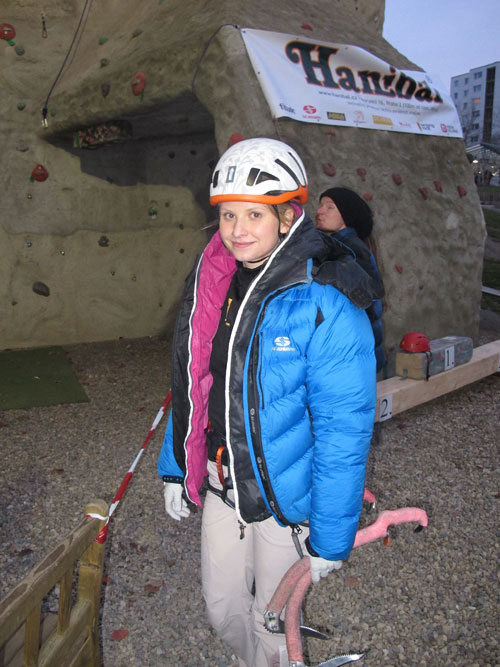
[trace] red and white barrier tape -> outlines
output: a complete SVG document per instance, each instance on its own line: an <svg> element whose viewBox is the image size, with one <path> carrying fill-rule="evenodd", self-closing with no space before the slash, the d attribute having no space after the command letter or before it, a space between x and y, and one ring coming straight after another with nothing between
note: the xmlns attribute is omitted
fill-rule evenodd
<svg viewBox="0 0 500 667"><path fill-rule="evenodd" d="M123 479L119 488L108 511L107 516L103 516L96 513L90 513L86 515L89 518L96 518L106 522L104 526L94 541L103 544L106 540L108 529L109 521L120 501L132 477L136 467L146 447L162 418L171 400L171 390L170 390L154 420L146 438L145 439L141 448L134 461Z"/></svg>

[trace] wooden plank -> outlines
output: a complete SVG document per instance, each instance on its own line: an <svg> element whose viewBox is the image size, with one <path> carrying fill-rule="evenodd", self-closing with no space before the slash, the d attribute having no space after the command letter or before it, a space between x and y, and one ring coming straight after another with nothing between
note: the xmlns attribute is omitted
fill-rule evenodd
<svg viewBox="0 0 500 667"><path fill-rule="evenodd" d="M392 416L455 390L499 371L500 367L500 339L474 349L471 361L467 363L431 377L428 381L420 380L404 379L400 377L393 377L377 383L377 402L376 421L382 421L390 408Z"/></svg>
<svg viewBox="0 0 500 667"><path fill-rule="evenodd" d="M64 574L60 582L59 602L58 609L58 621L57 630L58 634L63 634L69 625L71 608L73 576L73 566L71 566Z"/></svg>
<svg viewBox="0 0 500 667"><path fill-rule="evenodd" d="M4 644L22 624L33 607L34 600L41 600L46 594L62 577L67 570L73 567L73 563L80 558L87 548L89 543L93 541L99 532L101 523L98 519L86 519L48 554L40 564L30 571L26 577L0 602L0 647ZM99 508L99 514L106 515L107 511L107 505L104 500L99 500L94 505Z"/></svg>
<svg viewBox="0 0 500 667"><path fill-rule="evenodd" d="M72 662L74 658L80 651L82 646L86 644L89 637L87 630L92 618L92 609L90 604L87 600L83 600L76 603L72 610L69 626L64 634L53 633L41 648L39 658L38 667L62 667ZM89 665L94 663L88 662Z"/></svg>
<svg viewBox="0 0 500 667"><path fill-rule="evenodd" d="M27 614L24 644L24 663L25 667L36 667L38 662L40 635L41 609L41 601L37 599L35 607Z"/></svg>

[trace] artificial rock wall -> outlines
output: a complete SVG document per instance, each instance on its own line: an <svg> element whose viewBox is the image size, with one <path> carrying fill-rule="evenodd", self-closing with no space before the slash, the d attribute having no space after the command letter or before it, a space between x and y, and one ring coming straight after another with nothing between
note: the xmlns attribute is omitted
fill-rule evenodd
<svg viewBox="0 0 500 667"><path fill-rule="evenodd" d="M375 213L375 239L387 294L384 321L388 348L395 346L406 331L419 328L433 338L450 333L477 336L483 249L485 230L479 203L461 140L309 124L285 119L273 121L247 56L238 27L268 29L331 41L357 45L400 68L419 69L382 39L384 0L321 0L311 3L287 0L245 2L216 0L186 3L179 0L138 3L133 0L110 0L90 3L72 53L47 103L48 128L41 127L41 109L70 46L84 3L73 0L46 0L42 23L38 0L0 0L0 20L16 27L15 43L0 42L1 70L0 131L5 156L0 165L4 185L0 215L0 348L72 343L156 334L171 326L185 276L206 239L204 227L213 220L207 201L211 168L234 134L277 137L293 145L304 159L312 188L308 212L313 215L319 193L328 186L351 186L366 198ZM123 139L92 150L81 145L113 127L116 120L126 127ZM44 182L29 180L36 164L42 164L50 174ZM144 73L145 89L137 94L138 71Z"/></svg>

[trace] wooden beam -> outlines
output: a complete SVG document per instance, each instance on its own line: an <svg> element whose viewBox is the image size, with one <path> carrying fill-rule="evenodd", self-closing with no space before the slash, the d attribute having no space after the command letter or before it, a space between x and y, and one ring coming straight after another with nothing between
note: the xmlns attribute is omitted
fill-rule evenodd
<svg viewBox="0 0 500 667"><path fill-rule="evenodd" d="M398 376L377 383L377 400L376 421L383 421L397 414L479 380L500 370L500 339L485 345L475 348L471 360L465 364L457 366L452 369L430 377L428 381L420 380L404 379Z"/></svg>

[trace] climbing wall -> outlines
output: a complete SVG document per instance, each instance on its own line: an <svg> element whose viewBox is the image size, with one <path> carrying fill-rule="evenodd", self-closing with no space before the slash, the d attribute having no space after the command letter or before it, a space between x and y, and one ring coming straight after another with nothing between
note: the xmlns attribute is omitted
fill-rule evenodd
<svg viewBox="0 0 500 667"><path fill-rule="evenodd" d="M304 158L311 184L310 214L314 214L318 193L330 186L348 186L361 193L375 212L375 240L387 294L384 322L388 347L394 347L406 330L419 328L433 338L448 334L477 336L484 226L462 140L307 124L285 119L273 121L248 59L238 27L267 29L360 46L399 68L419 69L382 39L384 0L321 0L311 3L288 0L244 2L240 0L187 3L176 0L137 3L132 0L109 0L105 3L62 0L46 0L42 16L39 1L0 2L1 69L0 132L5 157L1 164L4 187L0 217L0 297L5 315L0 321L0 348L70 343L157 334L171 325L185 276L206 240L206 228L214 219L208 204L209 176L219 154L235 136L273 136L291 143Z"/></svg>

